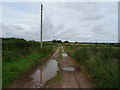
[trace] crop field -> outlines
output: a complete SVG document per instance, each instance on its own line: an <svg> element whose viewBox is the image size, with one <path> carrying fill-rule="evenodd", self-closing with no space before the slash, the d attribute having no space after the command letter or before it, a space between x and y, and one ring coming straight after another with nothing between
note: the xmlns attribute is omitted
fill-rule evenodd
<svg viewBox="0 0 120 90"><path fill-rule="evenodd" d="M120 57L120 47L108 46L107 45L103 47L99 46L92 46L94 45L88 46L85 45L81 46L73 46L75 45L67 46L66 44L65 49L70 56L76 60L80 64L82 69L89 74L91 79L97 88L118 88L119 84L118 86L119 79L118 70L118 65L119 61L118 61Z"/></svg>
<svg viewBox="0 0 120 90"><path fill-rule="evenodd" d="M54 51L53 46L52 44L48 42L43 42L44 46L43 47L45 48L40 48L40 43L33 41L27 41L23 39L7 38L8 39L3 39L2 44L2 74L3 78L2 76L3 87L6 87L11 83L22 76L23 74L34 66L39 62L43 60L43 58L48 57L46 56L50 56L50 54Z"/></svg>

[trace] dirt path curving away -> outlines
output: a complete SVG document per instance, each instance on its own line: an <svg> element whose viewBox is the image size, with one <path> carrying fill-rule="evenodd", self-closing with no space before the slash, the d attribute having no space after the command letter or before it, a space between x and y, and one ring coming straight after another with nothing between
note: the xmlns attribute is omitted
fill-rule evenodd
<svg viewBox="0 0 120 90"><path fill-rule="evenodd" d="M61 84L61 88L92 88L93 86L88 77L88 75L87 75L80 70L80 65L77 64L76 60L72 59L71 57L66 54L62 46L62 56L63 56L62 60L58 60L58 62L59 62L61 67L62 73L63 82Z"/></svg>

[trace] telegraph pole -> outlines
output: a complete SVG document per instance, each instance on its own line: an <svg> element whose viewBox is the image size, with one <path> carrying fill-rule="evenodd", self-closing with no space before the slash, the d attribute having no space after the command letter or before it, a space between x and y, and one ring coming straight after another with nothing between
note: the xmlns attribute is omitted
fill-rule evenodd
<svg viewBox="0 0 120 90"><path fill-rule="evenodd" d="M41 39L40 37L41 41L41 49L42 47L42 19L43 9L43 5L41 3Z"/></svg>

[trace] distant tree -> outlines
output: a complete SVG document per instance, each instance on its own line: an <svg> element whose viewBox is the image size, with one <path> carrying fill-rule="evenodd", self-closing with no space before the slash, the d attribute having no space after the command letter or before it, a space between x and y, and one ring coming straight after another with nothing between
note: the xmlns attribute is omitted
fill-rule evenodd
<svg viewBox="0 0 120 90"><path fill-rule="evenodd" d="M62 43L69 43L69 41L65 41Z"/></svg>
<svg viewBox="0 0 120 90"><path fill-rule="evenodd" d="M80 43L76 41L75 43Z"/></svg>
<svg viewBox="0 0 120 90"><path fill-rule="evenodd" d="M56 40L52 40L53 43L56 43Z"/></svg>
<svg viewBox="0 0 120 90"><path fill-rule="evenodd" d="M61 40L57 40L57 43L62 43L62 41Z"/></svg>
<svg viewBox="0 0 120 90"><path fill-rule="evenodd" d="M98 44L96 41L95 44Z"/></svg>
<svg viewBox="0 0 120 90"><path fill-rule="evenodd" d="M101 43L104 44L105 46L105 43Z"/></svg>
<svg viewBox="0 0 120 90"><path fill-rule="evenodd" d="M60 40L52 40L53 43L62 43L62 41Z"/></svg>
<svg viewBox="0 0 120 90"><path fill-rule="evenodd" d="M115 45L115 43L110 43L110 45Z"/></svg>

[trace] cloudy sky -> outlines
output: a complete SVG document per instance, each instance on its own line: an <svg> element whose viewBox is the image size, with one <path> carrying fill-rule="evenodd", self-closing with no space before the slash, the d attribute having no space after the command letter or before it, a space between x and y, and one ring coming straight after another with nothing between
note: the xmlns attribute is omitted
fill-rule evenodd
<svg viewBox="0 0 120 90"><path fill-rule="evenodd" d="M43 20L43 40L49 40L58 39L63 41L66 40L72 41L91 42L117 42L118 40L118 3L116 2L67 2L43 2L44 7ZM0 26L2 26L2 37L12 37L23 38L27 40L36 40L36 41L40 40L40 3L36 2L5 2L3 3L2 4L2 14L0 12L0 17L2 16L2 22L0 22Z"/></svg>

